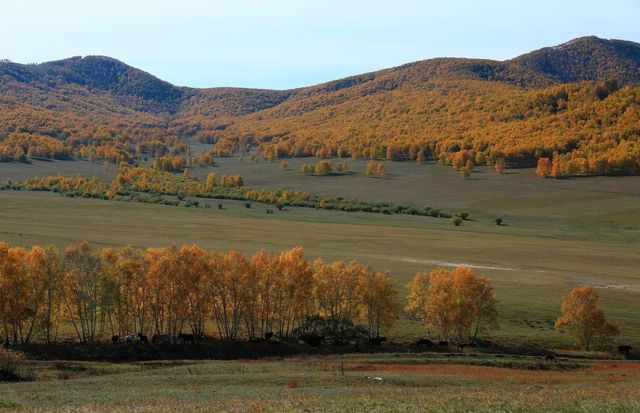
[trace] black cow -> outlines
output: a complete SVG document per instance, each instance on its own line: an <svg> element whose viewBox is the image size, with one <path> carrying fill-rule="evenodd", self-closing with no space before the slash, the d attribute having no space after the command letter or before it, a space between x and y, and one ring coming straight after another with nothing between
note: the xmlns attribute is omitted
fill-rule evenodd
<svg viewBox="0 0 640 413"><path fill-rule="evenodd" d="M458 351L463 352L464 352L464 349L467 345L467 343L459 343L455 346L457 347Z"/></svg>
<svg viewBox="0 0 640 413"><path fill-rule="evenodd" d="M141 333L138 333L137 335L140 343L148 343L148 338L145 334Z"/></svg>
<svg viewBox="0 0 640 413"><path fill-rule="evenodd" d="M388 340L387 337L381 336L383 337L374 337L370 339L369 340L368 344L373 345L375 346L380 345L384 342Z"/></svg>
<svg viewBox="0 0 640 413"><path fill-rule="evenodd" d="M266 340L270 340L274 335L272 331L268 331L270 332L266 332L264 336Z"/></svg>
<svg viewBox="0 0 640 413"><path fill-rule="evenodd" d="M152 337L152 343L155 344L169 344L171 341L170 336L166 334L154 334Z"/></svg>
<svg viewBox="0 0 640 413"><path fill-rule="evenodd" d="M178 336L178 341L182 341L180 342L185 343L195 344L196 340L195 336L192 334L188 334L180 333Z"/></svg>
<svg viewBox="0 0 640 413"><path fill-rule="evenodd" d="M425 338L421 338L423 339L419 339L416 343L416 345L419 349L424 347L425 348L430 348L434 346L434 342L432 340Z"/></svg>
<svg viewBox="0 0 640 413"><path fill-rule="evenodd" d="M544 356L544 360L548 362L556 362L557 360L555 355L550 353Z"/></svg>
<svg viewBox="0 0 640 413"><path fill-rule="evenodd" d="M304 341L311 346L316 347L320 346L323 341L325 340L325 336L313 335L308 335L303 338Z"/></svg>
<svg viewBox="0 0 640 413"><path fill-rule="evenodd" d="M619 345L618 348L619 353L626 356L629 356L631 352L632 348L631 346L627 345Z"/></svg>
<svg viewBox="0 0 640 413"><path fill-rule="evenodd" d="M111 339L111 340L113 344L117 344L119 342L120 336L118 335L113 335Z"/></svg>

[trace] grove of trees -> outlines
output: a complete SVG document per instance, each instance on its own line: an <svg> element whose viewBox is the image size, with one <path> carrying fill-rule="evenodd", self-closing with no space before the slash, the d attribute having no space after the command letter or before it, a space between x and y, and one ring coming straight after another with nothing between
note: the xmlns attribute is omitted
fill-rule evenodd
<svg viewBox="0 0 640 413"><path fill-rule="evenodd" d="M95 342L110 334L124 335L133 333L177 335L182 332L216 335L225 340L256 339L270 332L282 338L314 333L328 335L337 343L349 338L347 334L356 331L371 339L379 336L384 328L392 326L397 316L396 292L390 275L356 263L309 261L300 246L275 255L261 249L250 257L238 250L208 251L194 245L138 249L130 247L95 249L86 242L68 246L62 254L53 247L33 246L30 250L0 243L0 328L4 343L16 344L28 343L38 338L49 343L58 339L61 325L70 325L75 336L82 342ZM310 319L322 320L325 327L321 332L308 329Z"/></svg>
<svg viewBox="0 0 640 413"><path fill-rule="evenodd" d="M497 327L497 315L495 294L488 280L484 277L476 275L472 269L465 267L459 267L451 270L439 268L427 273L418 273L407 286L408 292L405 312L411 315L424 323L428 331L435 330L441 340L456 343L474 341L483 330Z"/></svg>

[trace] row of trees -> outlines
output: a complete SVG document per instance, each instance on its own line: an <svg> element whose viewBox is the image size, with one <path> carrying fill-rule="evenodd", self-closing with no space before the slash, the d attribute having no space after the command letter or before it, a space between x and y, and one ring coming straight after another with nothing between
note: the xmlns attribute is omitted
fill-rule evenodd
<svg viewBox="0 0 640 413"><path fill-rule="evenodd" d="M0 243L0 325L5 343L28 343L38 336L47 342L56 341L60 325L70 324L78 339L84 342L95 342L109 333L123 336L135 332L176 335L184 331L203 335L209 328L224 340L256 339L271 331L280 337L316 335L328 335L337 343L343 343L361 333L371 340L380 337L382 329L393 325L398 315L398 298L391 276L358 263L307 261L301 246L275 255L261 249L250 257L235 249L224 251L207 251L195 245L141 249L131 247L94 249L86 242L68 246L62 254L53 247L34 246L29 250ZM439 268L428 273L418 273L408 285L405 312L424 323L430 336L433 329L441 340L458 343L475 340L485 329L497 327L496 296L488 280L465 266L450 270ZM556 328L569 331L587 350L595 344L605 344L619 333L619 323L607 321L598 306L598 296L590 285L572 289L564 298Z"/></svg>
<svg viewBox="0 0 640 413"><path fill-rule="evenodd" d="M89 178L78 175L71 177L59 175L53 176L28 178L22 181L7 180L0 183L0 190L52 191L67 196L154 203L177 205L182 201L187 205L194 206L193 202L187 203L186 196L207 199L227 199L275 204L280 210L286 206L329 209L350 212L362 212L387 214L405 214L446 218L452 217L449 213L430 207L421 208L405 205L398 205L382 202L368 202L351 199L323 199L318 196L302 191L275 189L271 190L264 189L256 190L245 187L242 177L238 175L224 176L219 180L214 172L209 173L204 182L187 174L179 175L144 167L130 167L120 164L120 170L111 183L100 180L95 177ZM164 197L177 197L168 199Z"/></svg>
<svg viewBox="0 0 640 413"><path fill-rule="evenodd" d="M197 246L165 247L141 250L131 247L95 249L85 242L67 247L61 255L55 248L34 246L29 250L0 243L0 320L5 343L27 343L38 336L49 342L56 340L60 326L68 322L81 342L93 342L109 334L125 335L135 332L176 335L186 330L201 335L209 328L223 339L231 341L241 338L256 339L271 331L281 337L314 333L307 329L309 318L320 317L332 327L328 332L336 342L345 339L347 332L357 326L371 338L378 337L383 328L393 325L397 314L395 289L390 275L356 263L307 261L300 246L276 255L261 250L249 257L235 248L227 251L207 251Z"/></svg>
<svg viewBox="0 0 640 413"><path fill-rule="evenodd" d="M323 175L327 175L335 171L340 172L347 172L349 169L348 163L345 160L338 162L335 164L330 160L320 160L314 165L304 163L301 167L300 172L305 175L313 174L322 176Z"/></svg>

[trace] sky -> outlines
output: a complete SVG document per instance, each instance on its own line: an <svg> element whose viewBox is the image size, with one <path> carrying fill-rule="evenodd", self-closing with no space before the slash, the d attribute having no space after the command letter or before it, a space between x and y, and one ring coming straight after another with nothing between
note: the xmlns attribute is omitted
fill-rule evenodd
<svg viewBox="0 0 640 413"><path fill-rule="evenodd" d="M510 0L463 1L459 0L352 0L227 0L179 0L3 0L0 16L0 58L22 63L42 62L74 56L97 55L110 56L180 86L203 87L228 86L283 89L312 85L348 76L435 57L472 57L504 60L538 48L560 44L577 37L588 35L640 42L640 0L634 0Z"/></svg>

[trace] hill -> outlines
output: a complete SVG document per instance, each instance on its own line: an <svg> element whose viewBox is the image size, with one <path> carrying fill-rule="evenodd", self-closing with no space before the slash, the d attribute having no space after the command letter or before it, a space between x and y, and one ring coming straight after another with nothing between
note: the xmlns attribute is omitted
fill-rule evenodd
<svg viewBox="0 0 640 413"><path fill-rule="evenodd" d="M589 80L600 81L610 79L615 79L621 84L635 84L639 82L640 76L640 44L628 41L600 39L594 36L578 38L558 46L545 48L528 53L511 60L510 62L524 68L548 77L554 81L562 83Z"/></svg>
<svg viewBox="0 0 640 413"><path fill-rule="evenodd" d="M112 58L98 56L78 57L35 65L0 62L0 161L33 156L50 157L55 156L132 161L137 156L181 155L189 151L185 137L216 145L213 154L228 155L245 149L247 145L260 146L260 152L267 158L295 156L356 156L398 160L432 158L447 163L472 161L477 164L503 162L510 166L532 166L541 158L554 158L558 164L555 175L640 173L638 86L640 82L640 45L632 42L585 37L554 47L541 49L506 61L451 58L430 59L303 88L282 91L235 88L198 89L177 87Z"/></svg>

